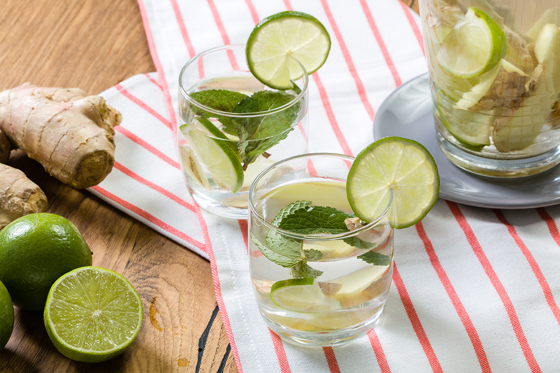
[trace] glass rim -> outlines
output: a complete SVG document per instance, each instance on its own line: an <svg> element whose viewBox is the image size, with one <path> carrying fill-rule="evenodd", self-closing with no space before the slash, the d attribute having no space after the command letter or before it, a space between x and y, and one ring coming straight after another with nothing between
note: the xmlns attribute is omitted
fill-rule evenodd
<svg viewBox="0 0 560 373"><path fill-rule="evenodd" d="M301 154L290 157L277 162L263 170L253 181L249 190L248 200L249 218L253 215L257 218L257 220L269 229L290 237L303 240L308 239L319 241L328 241L342 239L356 236L378 225L381 220L388 216L393 202L394 195L392 189L390 189L389 201L383 212L378 218L358 229L347 232L335 234L303 234L290 231L279 228L266 221L256 210L253 201L253 197L255 193L256 186L263 177L273 169L284 163L291 161L298 158L308 158L316 156L324 156L340 158L353 162L355 157L342 154L323 152L318 153L313 153Z"/></svg>
<svg viewBox="0 0 560 373"><path fill-rule="evenodd" d="M199 53L189 60L182 68L179 75L179 88L180 92L187 101L197 107L203 110L213 114L228 117L235 117L248 118L264 116L280 112L294 105L302 99L306 95L309 81L309 76L305 68L298 60L294 59L296 63L300 66L304 74L298 79L305 78L303 88L301 88L301 92L289 102L275 109L265 111L250 113L235 113L227 112L211 108L201 104L197 101L192 99L184 88L182 83L182 79L185 72L190 66L194 64L203 57L212 53L229 49L244 47L245 48L246 44L230 44L209 49Z"/></svg>

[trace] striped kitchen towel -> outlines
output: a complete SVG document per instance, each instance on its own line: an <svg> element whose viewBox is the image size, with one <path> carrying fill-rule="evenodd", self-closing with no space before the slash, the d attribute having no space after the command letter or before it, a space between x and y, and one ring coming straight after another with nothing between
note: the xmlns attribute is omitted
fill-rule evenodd
<svg viewBox="0 0 560 373"><path fill-rule="evenodd" d="M524 210L491 210L465 206L441 200L420 224L397 232L395 243L396 268L385 312L375 330L345 347L314 349L297 348L285 343L268 329L260 318L249 280L247 249L247 222L221 219L200 210L188 195L179 166L174 133L178 119L176 108L179 70L188 59L208 48L226 44L244 43L255 24L265 16L288 9L301 10L318 18L329 31L333 43L328 62L310 79L310 152L327 151L355 155L373 140L372 121L383 99L399 85L426 71L419 18L397 0L138 0L157 73L136 76L102 93L108 102L123 113L124 121L117 129L116 167L105 181L92 189L93 193L179 243L210 260L217 299L234 357L240 372L508 372L560 372L560 312L558 305L560 294L560 236L557 226L560 215L559 206Z"/></svg>

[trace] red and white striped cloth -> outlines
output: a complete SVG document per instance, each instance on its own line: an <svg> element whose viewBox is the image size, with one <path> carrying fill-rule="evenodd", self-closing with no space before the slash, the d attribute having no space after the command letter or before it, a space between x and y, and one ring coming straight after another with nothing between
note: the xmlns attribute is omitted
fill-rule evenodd
<svg viewBox="0 0 560 373"><path fill-rule="evenodd" d="M310 151L326 151L356 154L372 141L372 120L383 99L400 84L426 71L418 17L397 0L138 0L157 73L136 76L102 93L108 102L124 114L124 122L117 130L116 166L110 176L92 192L158 231L210 260L218 303L239 372L485 372L560 372L560 270L559 206L524 210L488 210L459 205L441 200L423 222L397 233L395 244L396 268L388 301L379 326L367 335L343 348L303 349L286 344L268 330L258 314L249 279L247 249L247 222L220 219L200 210L187 193L179 167L174 135L177 124L176 103L179 70L190 57L208 48L224 44L243 43L259 19L286 9L300 10L314 15L326 26L332 38L332 47L328 62L310 80Z"/></svg>

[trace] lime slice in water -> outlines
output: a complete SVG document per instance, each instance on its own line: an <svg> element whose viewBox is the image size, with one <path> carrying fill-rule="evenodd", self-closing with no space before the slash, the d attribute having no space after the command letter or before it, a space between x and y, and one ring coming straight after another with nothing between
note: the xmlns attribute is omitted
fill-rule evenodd
<svg viewBox="0 0 560 373"><path fill-rule="evenodd" d="M437 59L442 68L455 77L470 78L478 76L490 70L506 55L508 47L507 37L501 27L491 18L479 9L470 7L464 18L458 22L446 38L443 45L437 54Z"/></svg>
<svg viewBox="0 0 560 373"><path fill-rule="evenodd" d="M246 48L246 56L249 68L253 75L263 83L270 87L278 89L289 89L294 87L292 81L300 78L303 74L297 61L302 65L309 75L321 67L326 60L330 50L331 41L325 27L313 16L301 12L291 11L286 11L275 14L264 19L255 27L249 37Z"/></svg>
<svg viewBox="0 0 560 373"><path fill-rule="evenodd" d="M313 278L304 278L302 279L291 279L275 282L272 286L270 295L272 300L277 306L287 310L298 312L323 312L338 309L340 309L340 303L332 299L325 296L318 284Z"/></svg>
<svg viewBox="0 0 560 373"><path fill-rule="evenodd" d="M142 301L134 288L123 276L106 269L94 267L81 267L65 274L54 283L49 293L44 311L44 321L47 332L55 347L64 355L73 360L92 363L108 360L124 352L133 342L137 336L142 325L143 315Z"/></svg>
<svg viewBox="0 0 560 373"><path fill-rule="evenodd" d="M391 225L397 228L406 228L419 222L431 209L437 200L439 189L439 178L435 161L425 147L415 141L398 137L387 137L374 142L359 154L353 163L349 173L346 186L348 200L353 211L362 220L370 222L382 215L389 203L391 192L393 192L392 211L390 215Z"/></svg>
<svg viewBox="0 0 560 373"><path fill-rule="evenodd" d="M239 156L232 148L232 142L208 120L204 118L197 119L193 120L193 126L186 125L182 125L180 129L194 151L199 160L212 176L217 183L233 193L237 192L243 184L244 175L243 170Z"/></svg>

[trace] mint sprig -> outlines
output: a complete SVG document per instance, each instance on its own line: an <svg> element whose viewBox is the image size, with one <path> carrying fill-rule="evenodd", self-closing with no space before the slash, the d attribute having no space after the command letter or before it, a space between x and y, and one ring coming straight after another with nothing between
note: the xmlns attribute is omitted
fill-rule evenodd
<svg viewBox="0 0 560 373"><path fill-rule="evenodd" d="M236 135L239 139L237 146L239 155L245 169L261 155L287 137L293 129L301 107L299 102L281 111L272 114L247 118L226 117L206 111L194 105L189 105L195 114L207 118L217 118L222 125L222 130L231 135ZM237 113L254 113L272 110L288 104L295 98L292 94L279 91L257 91L250 96L237 92L217 89L194 92L189 96L201 104L210 108L226 112Z"/></svg>
<svg viewBox="0 0 560 373"><path fill-rule="evenodd" d="M311 201L297 201L284 207L270 223L278 228L301 234L335 234L349 232L344 220L355 216L334 208L322 206L313 206ZM291 273L294 278L316 278L323 273L311 267L307 263L322 260L323 253L315 249L303 249L303 240L290 237L270 229L265 236L265 246L251 233L251 239L267 259L281 266L291 269ZM356 257L371 264L384 266L390 264L390 256L371 251L367 252ZM359 249L371 249L378 244L367 242L355 237L344 238L346 243Z"/></svg>

